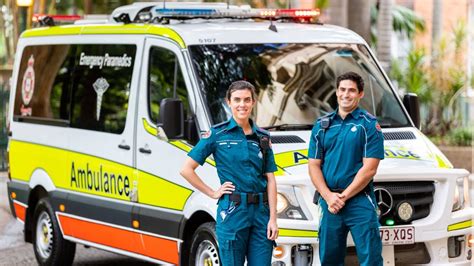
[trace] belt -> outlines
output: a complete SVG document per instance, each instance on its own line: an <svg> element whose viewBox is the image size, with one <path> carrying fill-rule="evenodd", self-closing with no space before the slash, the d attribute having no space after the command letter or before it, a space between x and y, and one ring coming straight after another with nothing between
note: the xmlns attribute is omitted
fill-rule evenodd
<svg viewBox="0 0 474 266"><path fill-rule="evenodd" d="M234 193L229 195L230 202L231 201L232 201L238 204L242 202L242 194L246 194L247 196L247 204L258 204L260 201L260 197L263 196L262 200L264 203L268 202L268 196L267 192L262 192L264 193Z"/></svg>

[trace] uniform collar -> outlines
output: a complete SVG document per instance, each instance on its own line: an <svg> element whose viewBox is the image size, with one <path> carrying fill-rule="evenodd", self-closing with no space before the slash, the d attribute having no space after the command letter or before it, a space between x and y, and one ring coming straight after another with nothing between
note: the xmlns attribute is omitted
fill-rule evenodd
<svg viewBox="0 0 474 266"><path fill-rule="evenodd" d="M355 109L350 113L354 119L355 119L359 118L361 113L361 109L358 107Z"/></svg>
<svg viewBox="0 0 474 266"><path fill-rule="evenodd" d="M232 116L229 120L228 126L227 126L226 130L229 131L237 127L240 127L236 121L235 121L233 117ZM257 132L257 127L255 123L254 123L252 119L249 119L249 122L251 126L253 134Z"/></svg>
<svg viewBox="0 0 474 266"><path fill-rule="evenodd" d="M350 113L347 115L350 115L355 119L359 118L362 111L359 107L355 107L357 108L355 109ZM333 113L329 115L329 117L334 118L335 115L337 115L337 117L341 118L339 114L338 113L338 106Z"/></svg>

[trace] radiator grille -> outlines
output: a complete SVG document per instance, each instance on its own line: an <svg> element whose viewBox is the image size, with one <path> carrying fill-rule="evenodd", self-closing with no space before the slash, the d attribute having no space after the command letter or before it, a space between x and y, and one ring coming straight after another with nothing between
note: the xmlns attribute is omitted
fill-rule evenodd
<svg viewBox="0 0 474 266"><path fill-rule="evenodd" d="M386 225L385 221L389 219L394 220L396 225L409 224L413 221L427 217L429 215L431 206L433 202L433 196L435 189L434 183L431 181L417 181L413 182L382 182L374 183L375 195L379 209L382 213L389 212L379 218L381 225ZM412 218L408 221L403 221L397 214L397 205L404 201L409 203L413 206L414 212ZM388 191L392 198L391 210L388 210L381 202L389 203L390 197L385 193Z"/></svg>

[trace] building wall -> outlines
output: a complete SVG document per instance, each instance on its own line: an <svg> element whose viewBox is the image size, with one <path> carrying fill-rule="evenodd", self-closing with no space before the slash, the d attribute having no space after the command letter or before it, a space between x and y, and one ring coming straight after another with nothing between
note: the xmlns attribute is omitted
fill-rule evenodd
<svg viewBox="0 0 474 266"><path fill-rule="evenodd" d="M443 36L451 33L453 28L460 19L461 19L467 22L469 6L473 0L442 0L442 20ZM413 0L413 7L414 11L421 15L425 20L426 26L426 30L424 34L419 34L415 39L415 47L425 47L427 52L430 53L432 44L431 42L432 36L433 8L433 0Z"/></svg>

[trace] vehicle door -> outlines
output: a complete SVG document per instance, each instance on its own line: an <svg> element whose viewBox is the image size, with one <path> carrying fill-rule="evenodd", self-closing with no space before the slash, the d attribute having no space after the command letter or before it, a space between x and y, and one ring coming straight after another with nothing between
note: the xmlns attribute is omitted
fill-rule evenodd
<svg viewBox="0 0 474 266"><path fill-rule="evenodd" d="M148 256L169 263L178 264L178 249L181 242L179 238L179 227L184 217L183 212L184 206L192 193L189 184L180 176L179 172L191 146L190 142L183 140L168 140L165 133L158 124L161 100L168 98L178 98L182 100L187 115L190 115L190 101L194 98L192 90L188 90L190 84L181 49L175 42L154 38L148 38L145 43L144 56L148 63L144 62L141 79L139 102L137 133L137 166L139 178L138 195L140 228L144 231L143 240L144 249Z"/></svg>

